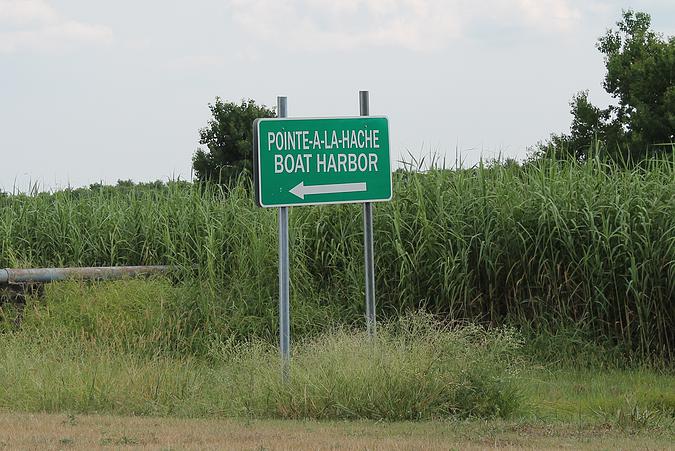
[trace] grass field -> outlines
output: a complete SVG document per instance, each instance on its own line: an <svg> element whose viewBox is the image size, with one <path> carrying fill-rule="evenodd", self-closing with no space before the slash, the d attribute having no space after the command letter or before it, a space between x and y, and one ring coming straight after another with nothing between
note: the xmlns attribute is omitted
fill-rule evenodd
<svg viewBox="0 0 675 451"><path fill-rule="evenodd" d="M675 373L672 366L675 307L675 161L661 159L630 170L600 163L549 162L523 167L496 165L460 171L403 172L396 175L394 202L376 206L375 225L379 334L374 340L364 333L363 306L362 227L358 206L295 208L291 214L292 273L291 278L292 367L290 383L281 383L277 344L276 214L255 207L244 182L227 193L215 188L176 183L149 187L99 187L46 194L0 196L0 267L147 264L172 264L177 270L167 278L97 282L70 281L48 285L42 297L30 297L23 308L4 303L0 312L0 448L82 449L130 446L165 449L416 448L463 449L501 447L623 449L672 447L675 439Z"/></svg>
<svg viewBox="0 0 675 451"><path fill-rule="evenodd" d="M627 429L671 428L675 414L675 378L671 367L640 364L612 366L614 359L585 350L577 357L589 359L588 365L542 359L529 353L533 345L514 328L489 328L468 324L450 324L426 313L405 315L380 325L377 339L368 338L361 325L338 325L321 333L293 340L291 382L281 383L277 344L264 339L236 340L212 323L206 333L182 327L181 318L195 306L177 306L164 296L184 288L174 287L161 279L88 284L72 282L48 286L45 298L27 304L19 330L10 320L0 343L0 411L101 413L154 416L372 420L497 419L548 422L609 424ZM191 340L200 340L199 346L191 347Z"/></svg>
<svg viewBox="0 0 675 451"><path fill-rule="evenodd" d="M405 327L385 327L375 346L363 335L338 331L296 345L290 384L280 384L279 359L275 349L259 344L214 348L212 358L155 356L118 349L114 343L30 332L6 336L0 344L0 448L13 449L359 449L671 449L675 444L675 377L671 371L642 367L630 369L574 368L534 363L523 354L524 347L508 333L474 330L432 331L425 317L409 319ZM472 376L462 380L461 373Z"/></svg>

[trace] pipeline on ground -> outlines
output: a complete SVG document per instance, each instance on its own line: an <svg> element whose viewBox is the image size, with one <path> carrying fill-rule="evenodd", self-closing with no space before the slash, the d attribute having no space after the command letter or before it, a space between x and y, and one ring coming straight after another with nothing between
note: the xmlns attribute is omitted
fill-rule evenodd
<svg viewBox="0 0 675 451"><path fill-rule="evenodd" d="M51 268L14 269L10 268L0 269L0 285L5 284L24 284L47 283L72 279L87 280L110 280L167 273L172 267L166 266L156 265L158 266L126 266L104 267L85 267Z"/></svg>

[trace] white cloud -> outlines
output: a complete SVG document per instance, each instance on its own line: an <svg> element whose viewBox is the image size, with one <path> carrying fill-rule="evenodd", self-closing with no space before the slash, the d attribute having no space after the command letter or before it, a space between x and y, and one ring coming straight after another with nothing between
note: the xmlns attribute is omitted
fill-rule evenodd
<svg viewBox="0 0 675 451"><path fill-rule="evenodd" d="M26 49L31 50L57 50L67 48L77 44L106 44L112 42L112 32L109 27L81 22L65 17L57 11L45 0L0 0L0 53L11 53Z"/></svg>
<svg viewBox="0 0 675 451"><path fill-rule="evenodd" d="M431 50L445 47L471 30L474 25L519 28L546 33L561 33L571 31L578 23L584 9L598 1L568 0L486 0L473 2L459 0L229 0L234 20L246 32L260 39L293 48L306 50L329 49L337 50L352 49L365 46L386 46L419 50Z"/></svg>
<svg viewBox="0 0 675 451"><path fill-rule="evenodd" d="M571 6L569 1L565 0L517 0L517 7L525 16L525 20L530 26L541 27L552 27L558 31L566 31L573 27L576 22L580 19L581 13L579 9Z"/></svg>
<svg viewBox="0 0 675 451"><path fill-rule="evenodd" d="M247 31L265 40L275 41L305 49L347 49L373 45L388 45L418 49L437 46L440 41L458 35L459 25L454 15L434 7L437 1L417 0L290 0L283 1L266 0L230 0L235 21Z"/></svg>
<svg viewBox="0 0 675 451"><path fill-rule="evenodd" d="M58 20L58 15L48 4L43 1L37 0L2 0L0 3L0 24L23 25L53 23Z"/></svg>

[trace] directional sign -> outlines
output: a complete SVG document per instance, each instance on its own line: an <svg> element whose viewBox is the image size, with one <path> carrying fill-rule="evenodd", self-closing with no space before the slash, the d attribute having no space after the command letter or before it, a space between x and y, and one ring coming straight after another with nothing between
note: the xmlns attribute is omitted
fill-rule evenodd
<svg viewBox="0 0 675 451"><path fill-rule="evenodd" d="M386 117L369 117L309 119L284 118L274 119L257 119L254 124L254 160L256 199L260 206L265 207L383 201L390 200L392 196L392 187L388 121Z"/></svg>

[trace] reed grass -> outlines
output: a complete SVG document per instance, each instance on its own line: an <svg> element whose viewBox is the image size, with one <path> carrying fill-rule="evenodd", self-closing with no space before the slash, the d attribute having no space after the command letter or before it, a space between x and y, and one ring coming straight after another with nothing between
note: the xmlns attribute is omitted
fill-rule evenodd
<svg viewBox="0 0 675 451"><path fill-rule="evenodd" d="M627 169L593 159L585 163L543 161L523 166L493 164L462 170L399 171L395 175L394 201L375 205L374 222L378 313L385 319L419 307L453 321L468 321L496 325L507 323L553 335L572 330L640 359L673 359L675 334L675 161L672 156ZM241 315L240 336L260 332L260 318L274 327L277 292L277 222L275 210L256 208L248 185L242 181L226 193L216 187L173 183L154 189L103 187L0 197L0 267L19 267L148 264L168 264L183 268L182 279L199 285L202 294L192 301L199 311L224 312ZM358 321L363 315L363 256L361 208L357 205L293 208L290 217L292 308L298 330L312 331L315 324Z"/></svg>

